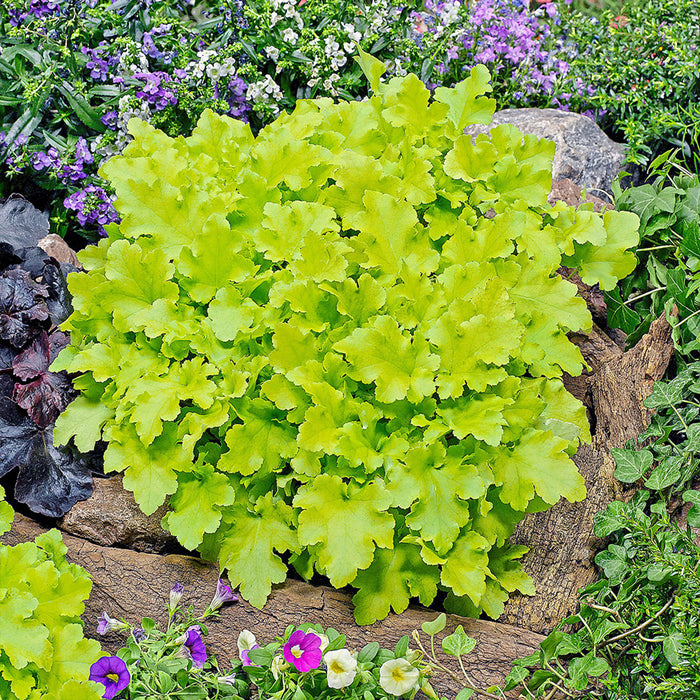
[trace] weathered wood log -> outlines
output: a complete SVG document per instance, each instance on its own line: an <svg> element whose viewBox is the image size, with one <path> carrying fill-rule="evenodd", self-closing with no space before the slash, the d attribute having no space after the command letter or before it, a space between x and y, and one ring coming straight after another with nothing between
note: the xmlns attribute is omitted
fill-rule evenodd
<svg viewBox="0 0 700 700"><path fill-rule="evenodd" d="M644 430L652 415L641 403L651 392L654 381L662 378L672 355L671 328L664 317L654 322L649 331L635 347L624 353L596 327L590 336L574 336L592 370L574 381L566 380L567 388L588 405L593 436L592 444L580 446L574 460L585 479L588 495L585 501L573 504L563 501L548 511L527 516L517 527L511 542L528 546L530 550L523 560L524 569L534 578L537 594L532 597L514 595L507 603L500 621L546 634L563 618L573 613L577 605L577 591L596 580L594 557L604 544L593 535L593 516L620 495L620 484L613 477L615 465L610 453L610 448L618 448Z"/></svg>
<svg viewBox="0 0 700 700"><path fill-rule="evenodd" d="M203 611L211 599L218 576L217 567L190 556L176 555L158 555L100 546L76 537L64 535L69 560L84 567L93 577L93 589L83 616L87 635L100 639L105 649L114 653L123 643L123 638L115 633L99 638L95 631L98 616L104 611L137 624L144 615L165 624L167 599L172 584L177 581L185 587L184 605L193 605L197 612ZM208 624L207 646L224 666L237 655L236 640L240 629L251 629L262 643L283 632L287 625L316 622L346 634L350 648L358 648L371 641L378 641L383 647L393 648L399 638L435 618L435 612L413 606L401 615L392 615L372 626L360 627L353 622L351 594L324 586L314 586L289 579L285 584L275 587L263 612L242 601L224 608L221 616ZM477 639L477 647L467 658L466 668L474 682L484 688L501 681L515 659L533 653L542 639L538 634L510 625L449 615L446 634L462 624L467 634ZM10 531L0 538L3 543L11 545L31 540L45 530L30 519L17 515ZM446 675L436 678L434 684L439 693L453 698L460 686ZM455 672L460 673L456 660L442 655L441 660Z"/></svg>

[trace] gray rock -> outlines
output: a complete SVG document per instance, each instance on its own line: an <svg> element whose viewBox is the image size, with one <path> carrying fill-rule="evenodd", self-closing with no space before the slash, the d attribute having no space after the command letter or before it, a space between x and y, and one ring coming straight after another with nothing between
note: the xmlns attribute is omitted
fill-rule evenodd
<svg viewBox="0 0 700 700"><path fill-rule="evenodd" d="M574 113L551 109L522 108L501 110L495 113L492 125L471 125L465 131L469 134L487 133L495 126L506 123L514 125L525 134L533 134L538 137L553 140L556 146L553 168L553 180L568 178L578 185L592 191L599 190L610 192L612 182L623 168L625 161L625 145L610 140L600 128L588 117Z"/></svg>

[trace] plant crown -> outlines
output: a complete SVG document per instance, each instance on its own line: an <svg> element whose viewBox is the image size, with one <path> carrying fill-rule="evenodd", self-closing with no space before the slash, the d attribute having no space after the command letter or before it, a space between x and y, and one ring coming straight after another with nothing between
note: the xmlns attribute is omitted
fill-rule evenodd
<svg viewBox="0 0 700 700"><path fill-rule="evenodd" d="M318 570L335 586L354 585L357 621L365 624L406 608L412 595L427 604L446 589L449 609L498 617L511 591L532 592L532 583L515 562L527 549L506 542L524 512L546 509L563 497L573 501L585 498L584 481L569 458L590 434L584 407L563 388L561 373L580 374L583 357L565 333L590 329L591 316L573 284L555 274L560 264L578 268L584 281L608 289L635 267L636 215L547 205L554 145L504 125L474 139L462 134L467 124L490 122L489 71L479 66L455 88L437 88L434 100L415 74L382 83L383 64L362 52L360 59L375 94L368 102L303 101L254 137L247 125L206 111L190 138L172 138L139 121L130 123L135 141L102 169L115 188L122 224L109 227L109 238L80 253L88 273L69 276L75 311L65 325L73 342L52 366L83 374L74 384L83 392L58 419L55 438L89 450L100 437L108 441L105 470L120 471L143 511L152 514L168 497L171 509L162 522L184 545L218 561L247 600L262 607L273 584L286 579L285 552L302 576Z"/></svg>
<svg viewBox="0 0 700 700"><path fill-rule="evenodd" d="M0 697L23 700L100 700L99 686L86 680L90 666L100 655L100 643L84 638L81 616L92 585L89 575L80 566L66 562L67 549L58 530L53 529L40 535L32 542L25 542L12 546L0 544ZM8 532L15 513L4 499L4 490L0 486L0 534Z"/></svg>

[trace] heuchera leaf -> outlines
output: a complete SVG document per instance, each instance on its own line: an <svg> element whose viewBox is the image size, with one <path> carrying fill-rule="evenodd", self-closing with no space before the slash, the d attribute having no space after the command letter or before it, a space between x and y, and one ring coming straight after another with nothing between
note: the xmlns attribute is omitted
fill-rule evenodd
<svg viewBox="0 0 700 700"><path fill-rule="evenodd" d="M19 269L11 269L0 276L0 338L7 341L17 348L24 347L31 338L37 333L38 329L34 321L43 321L49 318L49 312L45 301L49 294L46 287L35 282L26 271Z"/></svg>
<svg viewBox="0 0 700 700"><path fill-rule="evenodd" d="M51 428L42 428L20 411L17 405L5 398L0 398L0 477L14 469L18 469L14 493L16 500L26 504L32 511L52 517L60 517L78 501L88 498L92 492L91 466L94 466L94 456L77 455L67 448L54 447Z"/></svg>
<svg viewBox="0 0 700 700"><path fill-rule="evenodd" d="M548 204L553 145L505 124L473 139L462 133L466 124L487 122L494 104L487 98L488 72L481 66L453 89L438 89L435 101L416 75L379 82L386 67L362 51L358 60L375 93L367 102L304 100L254 137L249 127L206 111L190 137L174 139L134 119L129 125L135 139L102 169L116 191L121 224L110 228L108 238L81 256L87 272L69 277L75 310L63 327L74 338L52 367L78 373L82 394L57 421L56 437L86 447L107 440L106 469L121 472L144 512L152 513L169 497L172 510L163 521L184 545L220 562L246 599L259 606L287 571L279 555L291 551L293 564L307 576L319 571L335 585L355 585L358 620L367 623L405 607L412 596L427 604L442 590L449 604L473 614L497 615L511 590L532 590L506 540L526 511L585 496L584 484L571 459L581 441L591 439L584 408L564 391L560 376L581 374L584 359L566 334L590 329L591 317L575 286L557 275L563 259L582 266L587 280L607 286L629 267L635 220Z"/></svg>

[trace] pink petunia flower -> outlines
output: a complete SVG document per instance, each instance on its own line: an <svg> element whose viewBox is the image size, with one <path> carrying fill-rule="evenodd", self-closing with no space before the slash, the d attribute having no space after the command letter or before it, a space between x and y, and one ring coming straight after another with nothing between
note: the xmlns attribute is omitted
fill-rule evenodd
<svg viewBox="0 0 700 700"><path fill-rule="evenodd" d="M321 644L321 638L312 632L306 633L301 630L296 630L291 636L283 648L283 655L286 661L294 666L298 672L307 672L320 666L322 657Z"/></svg>

